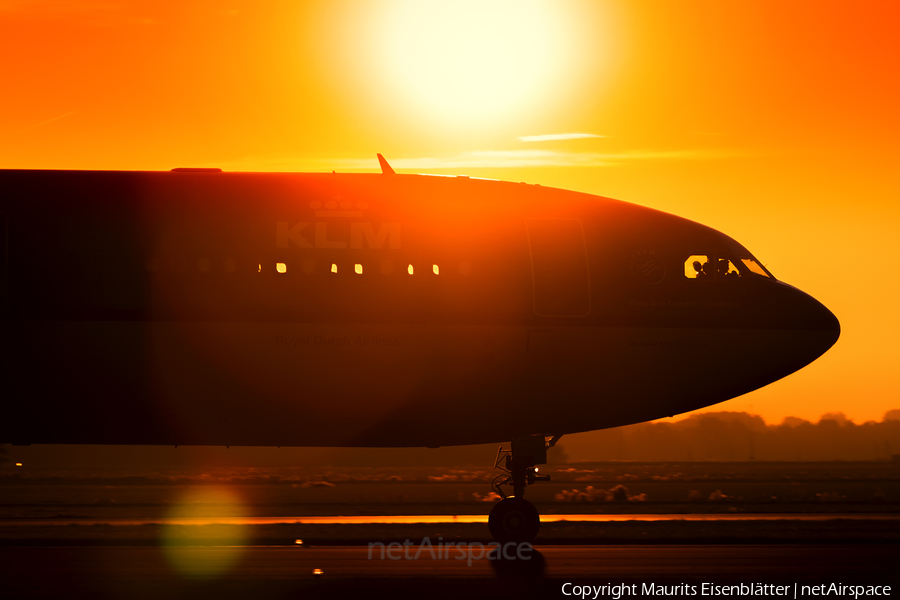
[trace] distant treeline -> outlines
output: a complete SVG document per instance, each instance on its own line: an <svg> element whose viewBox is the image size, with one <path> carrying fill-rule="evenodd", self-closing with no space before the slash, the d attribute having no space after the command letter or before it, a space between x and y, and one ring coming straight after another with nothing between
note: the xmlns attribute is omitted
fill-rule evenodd
<svg viewBox="0 0 900 600"><path fill-rule="evenodd" d="M618 428L564 437L561 442L569 461L599 460L668 461L730 461L891 460L893 455L900 455L900 410L887 411L882 422L853 423L841 413L826 413L816 424L793 416L778 425L769 425L759 416L741 412L714 412L693 415L677 422L642 423Z"/></svg>
<svg viewBox="0 0 900 600"><path fill-rule="evenodd" d="M900 453L900 410L891 410L881 422L852 423L841 413L825 414L817 424L797 418L788 418L780 425L767 425L760 416L739 412L716 412L693 415L676 422L643 423L606 430L566 436L547 454L550 464L583 461L748 461L890 460ZM107 446L38 445L26 447L0 446L0 471L15 471L14 462L21 462L27 467L191 467L204 468L238 466L258 467L291 466L376 467L413 466L449 468L478 466L490 471L498 444L434 448L283 448Z"/></svg>

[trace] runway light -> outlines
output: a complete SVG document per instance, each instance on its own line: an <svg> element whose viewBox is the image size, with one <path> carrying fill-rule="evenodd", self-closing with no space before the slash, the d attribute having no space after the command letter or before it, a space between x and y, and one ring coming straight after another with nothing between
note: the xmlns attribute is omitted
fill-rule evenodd
<svg viewBox="0 0 900 600"><path fill-rule="evenodd" d="M312 572L314 576L321 576L325 573L320 569L316 568Z"/></svg>
<svg viewBox="0 0 900 600"><path fill-rule="evenodd" d="M278 273L286 273L286 263L278 262L280 263L276 263L276 269Z"/></svg>

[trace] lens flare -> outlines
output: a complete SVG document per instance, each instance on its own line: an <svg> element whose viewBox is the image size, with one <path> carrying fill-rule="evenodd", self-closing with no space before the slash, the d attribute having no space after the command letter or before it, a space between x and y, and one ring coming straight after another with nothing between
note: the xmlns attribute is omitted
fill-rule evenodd
<svg viewBox="0 0 900 600"><path fill-rule="evenodd" d="M160 541L166 560L173 569L189 579L213 579L226 573L240 559L246 540L246 528L236 524L219 522L225 517L232 517L243 513L241 500L231 489L212 486L194 486L186 492L169 513L169 521L163 527Z"/></svg>

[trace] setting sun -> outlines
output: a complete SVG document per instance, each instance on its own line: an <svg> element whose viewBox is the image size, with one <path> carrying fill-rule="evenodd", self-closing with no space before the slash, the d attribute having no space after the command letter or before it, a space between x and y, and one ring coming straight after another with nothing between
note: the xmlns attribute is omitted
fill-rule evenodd
<svg viewBox="0 0 900 600"><path fill-rule="evenodd" d="M526 2L422 2L410 0L393 4L383 10L373 32L375 68L385 75L397 98L416 109L434 114L455 122L496 118L510 112L518 113L545 100L547 91L558 84L566 62L573 60L567 51L559 6Z"/></svg>

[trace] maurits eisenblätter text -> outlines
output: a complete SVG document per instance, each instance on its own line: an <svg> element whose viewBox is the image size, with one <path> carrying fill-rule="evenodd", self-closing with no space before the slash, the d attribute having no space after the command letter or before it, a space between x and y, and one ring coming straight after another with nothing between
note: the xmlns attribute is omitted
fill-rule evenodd
<svg viewBox="0 0 900 600"><path fill-rule="evenodd" d="M810 585L781 585L757 583L724 585L708 583L698 584L672 584L666 585L650 583L630 584L581 585L569 582L562 585L562 595L594 600L603 596L616 600L630 596L775 596L794 598L826 596L859 598L864 597L891 596L891 586L877 585L848 585L837 583Z"/></svg>

